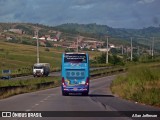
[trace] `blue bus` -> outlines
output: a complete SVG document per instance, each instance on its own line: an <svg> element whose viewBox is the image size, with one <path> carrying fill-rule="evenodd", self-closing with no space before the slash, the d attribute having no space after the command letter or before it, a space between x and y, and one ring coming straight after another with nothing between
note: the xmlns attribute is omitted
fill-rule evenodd
<svg viewBox="0 0 160 120"><path fill-rule="evenodd" d="M68 95L70 93L81 93L83 95L88 95L89 91L89 74L90 76L89 69L89 55L86 53L63 53L62 56L62 64L61 69L62 83L61 87L62 91L62 95Z"/></svg>

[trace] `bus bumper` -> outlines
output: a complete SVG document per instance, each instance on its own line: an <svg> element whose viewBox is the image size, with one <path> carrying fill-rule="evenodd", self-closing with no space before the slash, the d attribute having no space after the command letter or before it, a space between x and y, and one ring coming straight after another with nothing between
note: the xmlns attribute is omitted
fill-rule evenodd
<svg viewBox="0 0 160 120"><path fill-rule="evenodd" d="M78 93L87 94L88 96L89 90L89 86L81 87L63 87L62 85L62 93L67 93L65 94L69 93L67 94L72 93Z"/></svg>

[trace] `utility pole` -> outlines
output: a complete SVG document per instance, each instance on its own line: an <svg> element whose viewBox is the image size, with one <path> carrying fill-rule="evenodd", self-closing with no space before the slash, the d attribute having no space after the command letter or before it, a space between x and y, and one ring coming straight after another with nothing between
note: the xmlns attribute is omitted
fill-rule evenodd
<svg viewBox="0 0 160 120"><path fill-rule="evenodd" d="M39 63L39 41L38 32L38 28L36 28L35 35L37 39L37 63Z"/></svg>
<svg viewBox="0 0 160 120"><path fill-rule="evenodd" d="M152 49L151 54L153 60L154 52L154 36L152 39Z"/></svg>
<svg viewBox="0 0 160 120"><path fill-rule="evenodd" d="M150 49L149 55L152 55L152 45L149 45Z"/></svg>
<svg viewBox="0 0 160 120"><path fill-rule="evenodd" d="M78 45L79 35L77 38L77 54L78 52Z"/></svg>
<svg viewBox="0 0 160 120"><path fill-rule="evenodd" d="M132 36L131 38L131 62L133 59L133 54L132 41Z"/></svg>
<svg viewBox="0 0 160 120"><path fill-rule="evenodd" d="M107 45L106 58L106 64L108 64L108 50L109 52L108 43L108 35L107 38Z"/></svg>
<svg viewBox="0 0 160 120"><path fill-rule="evenodd" d="M122 56L124 53L123 49L124 49L122 44Z"/></svg>
<svg viewBox="0 0 160 120"><path fill-rule="evenodd" d="M137 55L139 56L140 54L139 47L138 45Z"/></svg>

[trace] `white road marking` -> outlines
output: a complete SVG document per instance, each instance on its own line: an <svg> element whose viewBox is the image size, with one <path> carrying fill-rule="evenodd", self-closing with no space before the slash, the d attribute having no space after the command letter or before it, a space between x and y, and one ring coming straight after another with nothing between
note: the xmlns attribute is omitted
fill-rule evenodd
<svg viewBox="0 0 160 120"><path fill-rule="evenodd" d="M27 111L31 111L31 109L26 109L28 110L24 110Z"/></svg>

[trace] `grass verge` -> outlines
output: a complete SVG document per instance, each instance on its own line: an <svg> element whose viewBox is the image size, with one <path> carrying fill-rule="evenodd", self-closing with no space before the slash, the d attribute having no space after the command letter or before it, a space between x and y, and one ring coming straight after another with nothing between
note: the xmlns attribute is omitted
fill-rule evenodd
<svg viewBox="0 0 160 120"><path fill-rule="evenodd" d="M0 99L6 98L14 95L25 93L27 93L40 90L56 87L61 85L60 77L45 77L43 78L37 78L25 80L16 80L12 81L8 80L4 80L0 81Z"/></svg>
<svg viewBox="0 0 160 120"><path fill-rule="evenodd" d="M126 74L127 75L119 76L116 78L117 79L113 81L111 85L111 89L113 93L118 95L123 98L130 100L134 100L134 101L138 102L155 106L159 106L160 108L160 68L158 67L153 67L141 66L138 66L130 68Z"/></svg>

